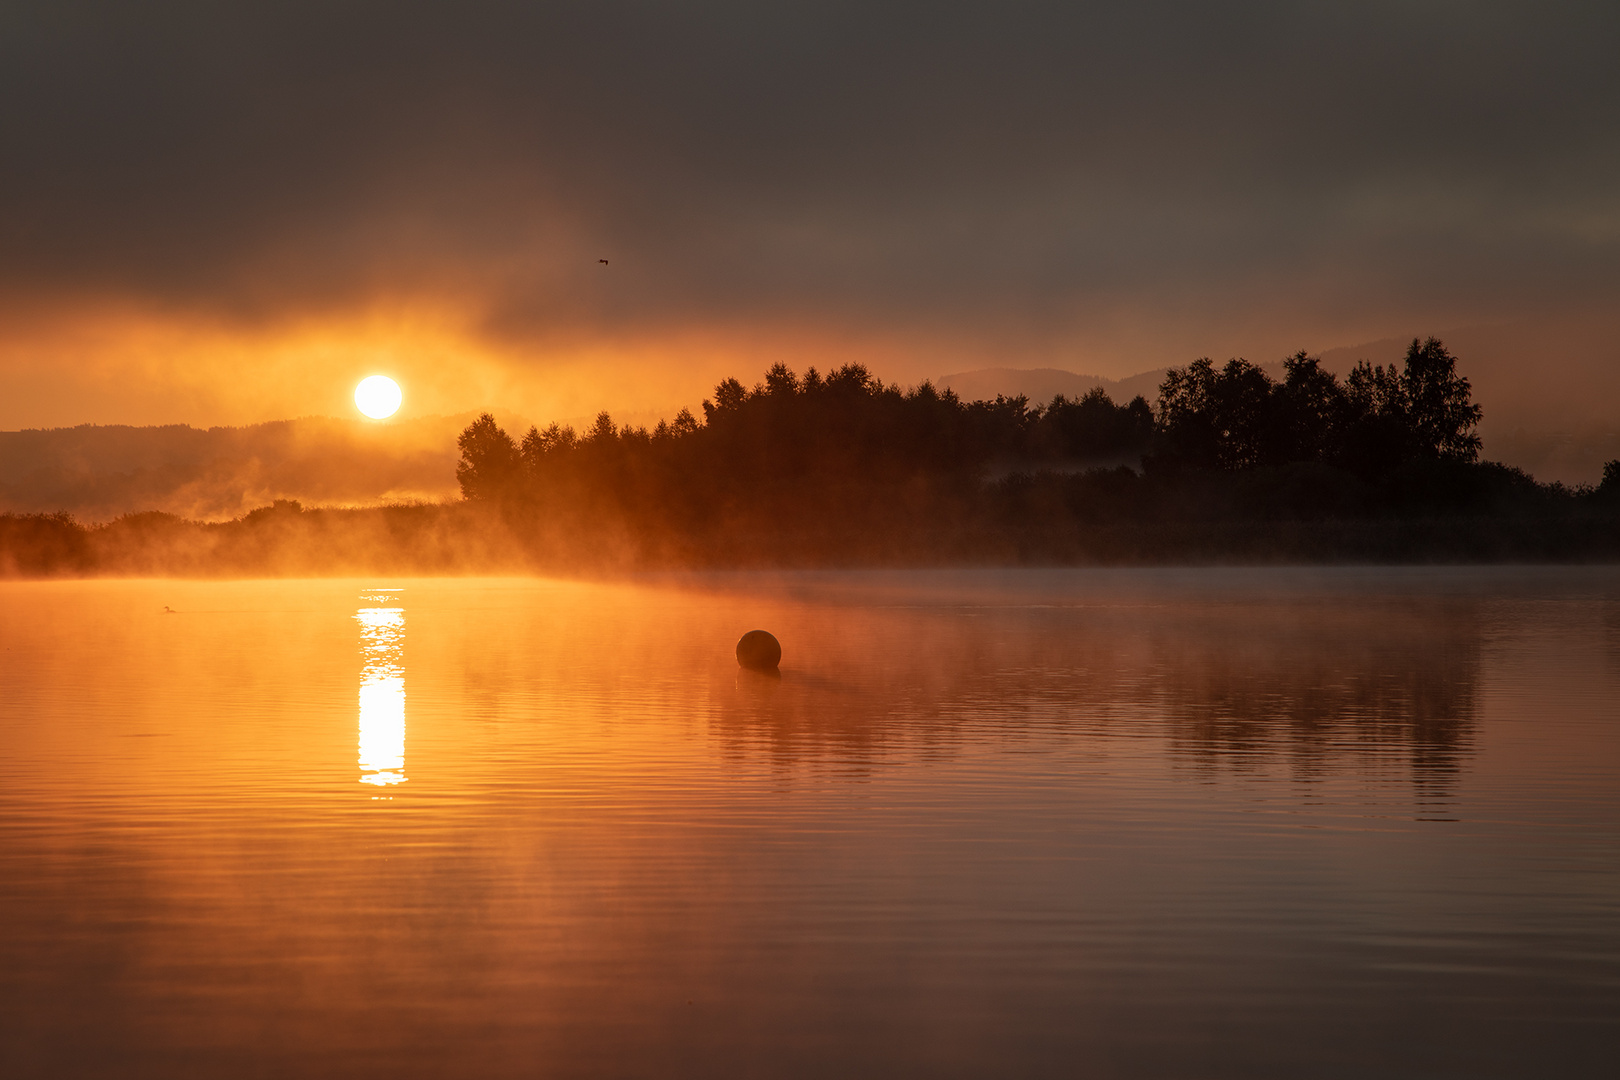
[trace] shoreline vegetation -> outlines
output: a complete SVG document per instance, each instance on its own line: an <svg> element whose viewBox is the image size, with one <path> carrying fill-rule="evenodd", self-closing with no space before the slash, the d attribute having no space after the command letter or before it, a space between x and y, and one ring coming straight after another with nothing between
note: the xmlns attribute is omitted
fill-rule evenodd
<svg viewBox="0 0 1620 1080"><path fill-rule="evenodd" d="M1040 405L1021 397L967 402L926 382L908 390L883 383L858 364L798 375L778 363L752 389L727 378L697 416L686 410L652 429L620 427L604 411L584 433L553 424L515 439L484 413L458 436L460 502L359 509L308 509L284 500L229 522L203 523L150 511L87 527L65 514L0 515L0 576L212 576L971 565L1133 565L1222 563L1571 562L1620 560L1620 461L1609 462L1596 488L1539 483L1520 469L1479 460L1481 410L1443 343L1414 340L1400 366L1357 365L1342 382L1302 352L1285 360L1281 381L1242 359L1218 367L1205 358L1167 373L1156 402L1114 403L1102 389Z"/></svg>

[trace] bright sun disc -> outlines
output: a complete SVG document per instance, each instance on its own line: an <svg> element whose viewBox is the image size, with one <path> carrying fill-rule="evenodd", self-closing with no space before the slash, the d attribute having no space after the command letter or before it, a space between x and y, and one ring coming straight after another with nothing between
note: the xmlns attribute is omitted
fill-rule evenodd
<svg viewBox="0 0 1620 1080"><path fill-rule="evenodd" d="M394 414L402 402L402 393L397 383L387 376L373 375L362 380L355 389L354 398L357 407L365 415L374 419L384 419Z"/></svg>

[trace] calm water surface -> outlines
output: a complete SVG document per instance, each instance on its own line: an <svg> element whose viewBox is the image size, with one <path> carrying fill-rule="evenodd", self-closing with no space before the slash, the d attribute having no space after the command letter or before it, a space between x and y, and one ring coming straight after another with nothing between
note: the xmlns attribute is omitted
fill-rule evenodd
<svg viewBox="0 0 1620 1080"><path fill-rule="evenodd" d="M611 584L517 580L13 583L0 586L0 1073L8 1077L1005 1076L1462 1077L1611 1075L1620 1039L1620 571L1528 569L941 573L656 579ZM738 671L730 649L752 627L775 630L786 651L779 680Z"/></svg>

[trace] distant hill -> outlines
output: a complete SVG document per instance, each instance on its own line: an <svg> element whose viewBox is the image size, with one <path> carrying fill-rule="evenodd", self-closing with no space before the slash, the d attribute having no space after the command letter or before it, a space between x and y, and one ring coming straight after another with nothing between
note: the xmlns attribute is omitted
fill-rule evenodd
<svg viewBox="0 0 1620 1080"><path fill-rule="evenodd" d="M126 513L159 510L202 521L229 520L279 499L293 499L309 506L359 507L458 498L456 438L477 413L433 416L381 423L325 417L310 417L238 427L83 425L70 428L0 431L0 513L68 512L87 522L106 521ZM530 427L529 419L497 411L497 421L518 437ZM635 426L650 425L675 413L631 413L615 420ZM560 422L583 431L595 416L566 418Z"/></svg>
<svg viewBox="0 0 1620 1080"><path fill-rule="evenodd" d="M1025 396L1033 404L1046 404L1058 395L1075 398L1100 385L1115 402L1123 404L1140 394L1150 402L1155 400L1166 369L1157 369L1118 380L1049 368L1031 369L989 368L940 376L935 382L940 388L948 387L965 400L989 400L999 395L1007 397Z"/></svg>
<svg viewBox="0 0 1620 1080"><path fill-rule="evenodd" d="M86 425L71 428L0 432L0 512L69 512L88 521L107 520L125 513L160 510L202 520L226 520L282 497L321 505L364 506L456 496L456 435L473 418L470 414L381 423L314 417L237 427Z"/></svg>

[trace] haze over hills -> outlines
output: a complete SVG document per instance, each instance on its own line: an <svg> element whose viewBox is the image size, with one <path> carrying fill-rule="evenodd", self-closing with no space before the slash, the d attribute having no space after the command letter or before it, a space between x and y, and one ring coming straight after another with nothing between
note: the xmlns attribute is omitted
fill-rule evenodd
<svg viewBox="0 0 1620 1080"><path fill-rule="evenodd" d="M229 520L279 499L292 499L308 505L358 507L459 498L456 437L477 413L379 422L313 416L237 427L95 425L0 432L0 513L68 512L85 521L106 521L124 514L156 510L202 521ZM496 409L495 414L505 428L521 433L531 425L528 419ZM677 410L662 414L627 414L618 422L649 426ZM572 417L559 422L583 430L594 418Z"/></svg>
<svg viewBox="0 0 1620 1080"><path fill-rule="evenodd" d="M456 434L472 417L427 417L387 424L314 417L244 426L198 429L183 425L148 427L84 425L72 428L0 432L0 512L67 512L89 521L106 520L127 513L158 510L200 520L228 520L281 497L328 505L362 506L390 502L437 499L455 495Z"/></svg>

